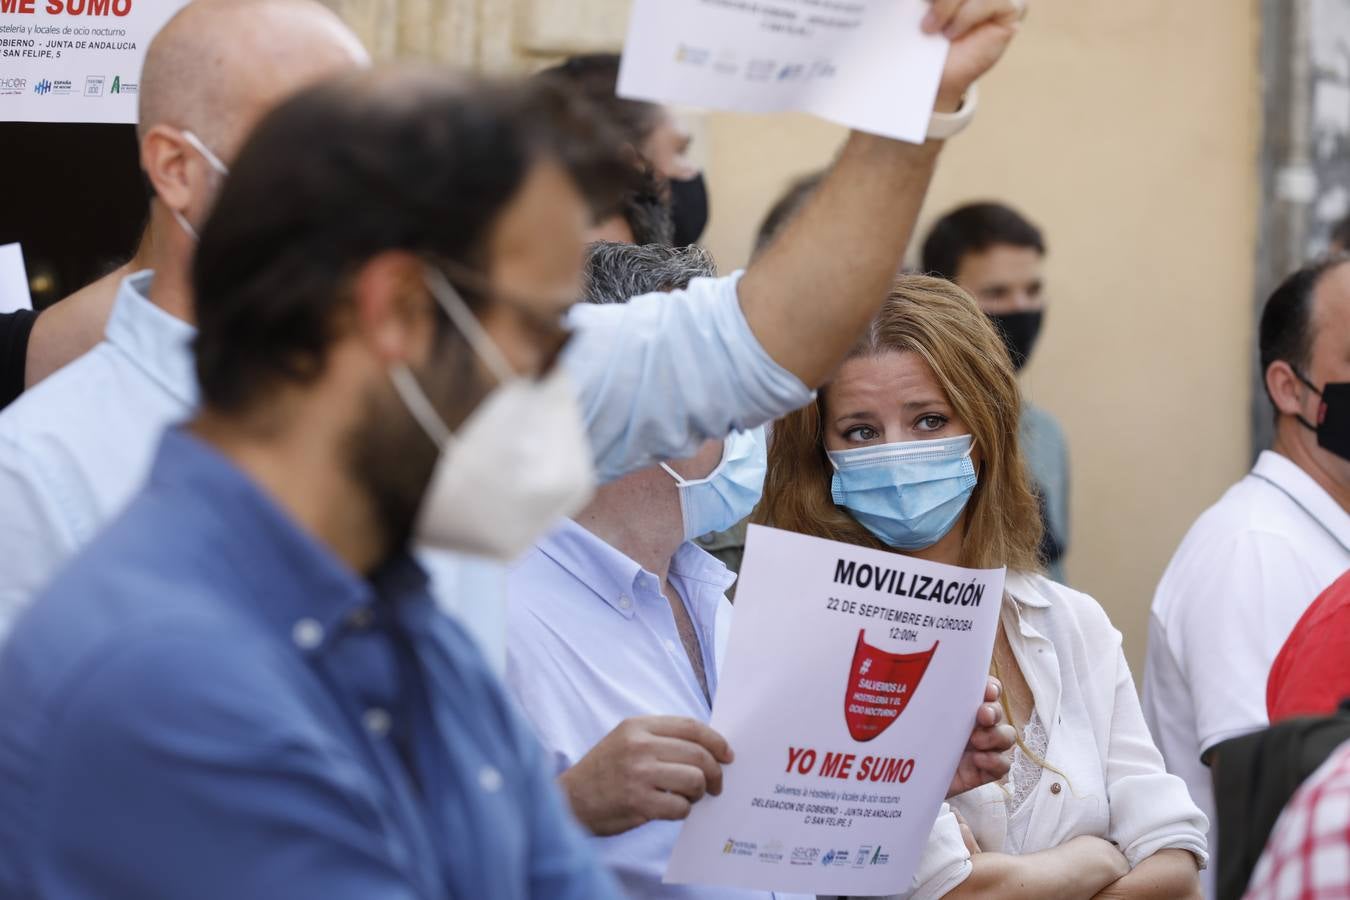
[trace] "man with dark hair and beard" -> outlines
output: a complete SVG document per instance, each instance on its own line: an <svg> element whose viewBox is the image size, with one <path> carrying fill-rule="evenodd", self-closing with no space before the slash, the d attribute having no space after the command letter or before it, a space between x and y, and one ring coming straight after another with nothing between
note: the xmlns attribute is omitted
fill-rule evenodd
<svg viewBox="0 0 1350 900"><path fill-rule="evenodd" d="M465 85L440 72L392 70L344 78L304 92L267 115L237 157L203 229L192 272L200 409L186 427L165 433L146 486L22 613L0 655L0 895L45 897L606 898L616 895L561 803L540 750L462 628L438 613L409 543L511 559L589 498L596 477L608 481L804 405L848 350L886 293L942 144L911 145L854 133L809 209L744 276L698 281L682 292L577 309L589 200L605 213L632 170L589 113L545 86ZM1011 0L943 0L926 27L954 33L937 109L951 112L1015 34L1018 9ZM1006 774L1011 736L987 702L952 784L962 791Z"/></svg>

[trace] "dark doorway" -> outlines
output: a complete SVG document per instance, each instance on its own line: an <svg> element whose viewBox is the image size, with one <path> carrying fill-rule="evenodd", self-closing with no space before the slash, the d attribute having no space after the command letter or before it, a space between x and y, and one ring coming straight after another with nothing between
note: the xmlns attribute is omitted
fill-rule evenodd
<svg viewBox="0 0 1350 900"><path fill-rule="evenodd" d="M0 172L4 173L0 196L0 244L21 242L35 307L43 308L126 262L134 253L147 214L147 189L140 171L134 125L0 123Z"/></svg>

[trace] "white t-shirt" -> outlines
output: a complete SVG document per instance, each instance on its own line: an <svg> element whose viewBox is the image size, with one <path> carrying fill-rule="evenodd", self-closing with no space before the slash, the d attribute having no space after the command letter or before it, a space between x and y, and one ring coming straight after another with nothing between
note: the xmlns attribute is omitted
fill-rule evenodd
<svg viewBox="0 0 1350 900"><path fill-rule="evenodd" d="M1192 797L1214 824L1210 845L1217 846L1211 774L1199 757L1216 744L1266 726L1266 685L1272 662L1304 610L1327 586L1350 567L1350 515L1304 471L1283 455L1268 451L1261 455L1252 471L1194 523L1166 571L1153 598L1142 704L1146 720L1171 772L1185 779ZM1211 878L1205 878L1207 895L1213 896Z"/></svg>

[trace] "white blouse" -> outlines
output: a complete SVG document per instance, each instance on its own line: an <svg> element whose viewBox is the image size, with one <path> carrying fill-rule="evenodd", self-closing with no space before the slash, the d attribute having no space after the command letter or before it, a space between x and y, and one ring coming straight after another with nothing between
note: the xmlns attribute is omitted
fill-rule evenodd
<svg viewBox="0 0 1350 900"><path fill-rule="evenodd" d="M1045 770L1017 813L1027 819L1019 853L1029 853L1054 848L1081 834L1113 840L1132 866L1166 848L1192 851L1202 865L1207 862L1207 820L1192 801L1182 780L1167 773L1143 719L1136 690L1121 647L1121 636L1094 599L1035 574L1009 573L1003 624L1017 661L1033 695L1035 710L1049 737L1044 757L1057 771ZM952 809L964 816L983 852L1010 852L1008 785L991 784L957 797L941 810L910 891L900 896L912 900L941 897L965 880L973 869Z"/></svg>

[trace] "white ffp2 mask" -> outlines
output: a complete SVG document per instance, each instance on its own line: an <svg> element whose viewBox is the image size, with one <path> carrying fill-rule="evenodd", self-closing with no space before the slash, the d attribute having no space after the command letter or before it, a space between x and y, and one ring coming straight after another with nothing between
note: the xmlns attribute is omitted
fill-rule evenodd
<svg viewBox="0 0 1350 900"><path fill-rule="evenodd" d="M579 511L593 495L596 479L591 448L574 387L561 366L538 382L517 375L442 272L429 267L425 275L428 289L499 382L454 434L446 427L409 369L401 364L390 370L393 383L409 411L441 451L415 523L415 538L421 545L506 560L517 558L560 519Z"/></svg>

